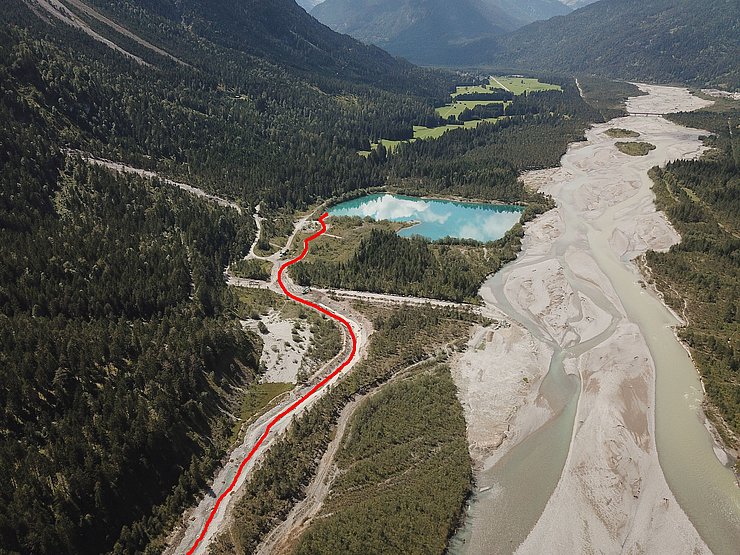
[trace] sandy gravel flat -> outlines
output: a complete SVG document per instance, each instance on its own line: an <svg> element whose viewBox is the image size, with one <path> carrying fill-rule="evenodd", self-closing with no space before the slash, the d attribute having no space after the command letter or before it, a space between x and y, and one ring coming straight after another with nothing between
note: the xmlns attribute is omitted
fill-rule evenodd
<svg viewBox="0 0 740 555"><path fill-rule="evenodd" d="M548 407L537 394L554 348L565 352L564 369L580 376L580 392L571 443L562 475L542 514L517 553L705 553L709 551L669 489L657 458L654 433L655 367L639 328L630 319L611 280L629 276L639 288L631 259L649 249L664 250L681 239L662 214L655 211L647 169L680 158L694 158L701 152L700 131L681 128L662 118L630 116L595 126L587 132L587 141L571 145L559 168L525 174L525 183L553 196L558 208L527 225L523 249L517 260L488 281L480 291L488 307L504 315L511 325L506 332L495 331L483 350L476 348L477 335L456 363L454 374L466 412L471 453L479 469L489 468L548 419ZM661 112L698 109L708 103L679 88L640 86L650 94L629 100L628 108L634 112ZM474 553L510 553L516 546L495 545L495 514L477 514L463 551ZM645 157L630 157L619 152L604 131L612 127L632 129L658 148Z"/></svg>
<svg viewBox="0 0 740 555"><path fill-rule="evenodd" d="M283 319L278 311L273 310L260 320L269 332L263 335L258 329L258 321L252 320L244 321L243 326L260 335L263 341L263 349L260 360L260 364L265 370L261 377L261 381L265 383L296 383L299 372L307 361L306 354L313 338L309 325L296 319ZM293 339L293 329L298 329L299 342Z"/></svg>

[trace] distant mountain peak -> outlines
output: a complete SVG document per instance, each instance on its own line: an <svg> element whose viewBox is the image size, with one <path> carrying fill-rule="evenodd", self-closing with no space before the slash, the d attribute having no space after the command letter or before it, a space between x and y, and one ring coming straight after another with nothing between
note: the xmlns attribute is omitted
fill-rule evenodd
<svg viewBox="0 0 740 555"><path fill-rule="evenodd" d="M363 42L375 44L393 53L418 63L442 65L464 59L461 53L470 44L479 41L489 41L530 22L568 13L570 9L557 0L443 0L324 0L313 7L310 13L320 21L338 32L349 34ZM316 0L300 0L307 6Z"/></svg>

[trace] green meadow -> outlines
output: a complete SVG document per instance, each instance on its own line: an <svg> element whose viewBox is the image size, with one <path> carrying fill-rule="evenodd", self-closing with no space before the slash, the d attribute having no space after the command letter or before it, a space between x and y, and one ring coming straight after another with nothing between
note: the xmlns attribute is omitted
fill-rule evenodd
<svg viewBox="0 0 740 555"><path fill-rule="evenodd" d="M487 118L479 120L467 121L460 125L450 124L431 128L423 126L413 126L414 137L407 141L390 140L382 139L379 142L370 144L373 151L381 144L385 147L387 151L393 153L401 144L408 143L412 143L418 140L435 139L440 137L444 134L449 131L460 129L470 129L475 128L482 123L492 123L502 118ZM359 155L366 157L370 155L371 151L358 151Z"/></svg>
<svg viewBox="0 0 740 555"><path fill-rule="evenodd" d="M437 113L443 118L446 119L452 116L457 117L466 109L471 109L477 106L495 104L510 104L506 102L494 100L489 100L477 101L473 100L461 101L457 101L453 100L453 102L442 107L436 108Z"/></svg>
<svg viewBox="0 0 740 555"><path fill-rule="evenodd" d="M461 94L490 93L497 89L504 88L517 95L527 92L554 90L562 90L560 86L541 82L536 78L513 77L490 77L488 85L464 86L457 86L455 92L451 94L451 102L435 109L441 118L447 119L452 116L456 118L467 109L472 109L478 106L500 103L505 106L511 103L497 100L455 100ZM468 129L474 128L484 122L494 122L501 118L487 118L482 120L467 121L460 125L444 125L432 128L421 126L414 126L413 138L408 141L397 141L382 139L378 142L370 144L373 150L381 144L391 153L396 151L400 144L418 140L435 139L450 131L461 128ZM366 157L370 155L371 151L358 151L359 155Z"/></svg>
<svg viewBox="0 0 740 555"><path fill-rule="evenodd" d="M562 90L561 86L545 83L541 83L538 79L534 78L516 77L508 76L510 77L492 77L490 81L494 87L502 87L517 95L527 92L531 92L553 90Z"/></svg>

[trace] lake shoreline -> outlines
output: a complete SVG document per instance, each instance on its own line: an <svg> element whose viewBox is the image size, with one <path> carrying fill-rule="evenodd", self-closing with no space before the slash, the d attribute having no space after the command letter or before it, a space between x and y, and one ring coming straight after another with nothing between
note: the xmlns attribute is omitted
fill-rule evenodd
<svg viewBox="0 0 740 555"><path fill-rule="evenodd" d="M397 232L400 237L408 237L419 235L432 242L445 241L474 241L481 244L492 243L501 239L514 227L521 222L526 209L520 205L508 204L479 203L427 197L421 197L385 192L380 192L362 196L333 205L328 210L330 216L335 217L347 216L352 217L370 218L377 221L407 222L413 225Z"/></svg>

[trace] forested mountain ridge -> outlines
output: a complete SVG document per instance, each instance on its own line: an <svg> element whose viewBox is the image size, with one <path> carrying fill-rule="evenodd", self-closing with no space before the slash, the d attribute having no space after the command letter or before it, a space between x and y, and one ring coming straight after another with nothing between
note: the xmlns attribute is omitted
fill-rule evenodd
<svg viewBox="0 0 740 555"><path fill-rule="evenodd" d="M589 73L632 80L688 83L734 89L740 88L740 67L737 62L740 57L740 7L735 0L603 0L589 5L566 16L532 24L516 31L501 39L496 49L488 52L488 63L508 67Z"/></svg>
<svg viewBox="0 0 740 555"><path fill-rule="evenodd" d="M444 103L459 76L422 70L327 30L297 9L270 34L284 0L268 1L250 24L254 35L240 36L235 22L246 20L245 2L200 2L63 0L79 26L68 25L38 3L6 0L0 18L0 232L0 393L3 411L0 423L0 544L12 553L160 553L160 540L202 486L225 451L232 407L256 376L259 340L241 332L223 276L224 266L243 255L254 237L251 206L291 209L360 189L393 183L426 191L524 199L517 175L521 167L550 165L597 115L581 100L571 80L563 93L523 96L510 120L473 130L449 132L439 143L420 141L390 157L380 151L366 159L356 154L378 138L407 138L415 125L435 126L443 121L433 108ZM245 208L242 215L158 183L90 167L77 151L151 170L234 200ZM115 49L90 34L89 30L119 46Z"/></svg>
<svg viewBox="0 0 740 555"><path fill-rule="evenodd" d="M182 1L166 0L125 1L111 4L102 0L87 0L87 3L114 16L119 23L130 26L161 42L173 41L173 49L179 49L191 39L206 40L218 47L230 49L293 68L346 80L390 87L416 87L422 72L405 62L394 58L378 48L361 44L348 37L333 32L309 16L292 0L213 0L186 0ZM196 57L186 60L201 67L209 62L192 43L187 46ZM164 26L167 32L163 33L157 26Z"/></svg>
<svg viewBox="0 0 740 555"><path fill-rule="evenodd" d="M556 0L529 0L522 2L507 0L460 0L454 3L443 0L326 0L311 9L311 14L333 29L350 35L364 42L378 45L393 53L407 58L416 63L439 65L460 63L466 65L463 53L467 44L489 40L533 21L567 13L571 10Z"/></svg>
<svg viewBox="0 0 740 555"><path fill-rule="evenodd" d="M384 0L327 0L312 9L311 13L332 28L378 45L418 63L443 66L513 68L520 70L580 73L627 80L690 84L733 89L740 89L740 9L734 0L604 0L596 2L555 3L561 8L545 3L513 3L506 1L472 1L458 3L406 0L397 3Z"/></svg>
<svg viewBox="0 0 740 555"><path fill-rule="evenodd" d="M7 552L61 554L158 552L155 540L173 524L218 463L228 443L235 403L258 374L259 340L242 332L223 278L224 267L244 254L255 236L249 209L243 216L160 183L115 175L70 153L80 151L150 169L232 198L247 208L260 200L264 206L298 206L351 189L384 182L379 166L355 154L373 138L403 132L419 121L438 122L432 106L449 91L453 77L422 70L327 30L302 11L263 41L284 2L266 2L248 40L222 21L243 14L244 3L177 3L152 1L65 3L79 26L69 25L36 3L8 0L0 13L0 287L0 546ZM291 42L292 33L306 21L302 36ZM175 15L190 22L188 28L167 18ZM115 49L84 29L115 43Z"/></svg>
<svg viewBox="0 0 740 555"><path fill-rule="evenodd" d="M325 197L361 182L377 182L372 169L354 154L371 140L403 134L415 124L440 121L432 107L447 95L453 77L430 73L381 54L391 65L375 67L382 75L374 87L362 82L372 76L342 78L334 69L312 71L309 66L288 67L276 61L218 45L137 7L135 20L127 11L116 20L191 66L183 66L145 49L108 28L99 30L155 66L146 67L119 56L103 44L51 18L49 25L33 14L18 0L10 0L0 20L7 23L7 44L27 43L22 50L14 46L5 51L16 58L8 62L20 89L27 85L39 93L48 121L54 111L63 118L49 127L49 132L70 147L165 173L250 204L257 199L284 204L304 203L319 195ZM350 38L342 37L361 53L368 51ZM133 9L133 2L112 5L118 10ZM361 68L364 54L352 63ZM49 67L42 75L37 71L41 64ZM323 32L335 34L313 21ZM302 11L304 20L314 21ZM67 127L61 138L60 127Z"/></svg>
<svg viewBox="0 0 740 555"><path fill-rule="evenodd" d="M502 13L484 9L483 5L475 0L463 0L453 3L442 0L407 0L400 2L392 0L375 1L359 0L327 0L313 8L310 14L337 31L348 34L364 42L378 45L389 51L418 63L431 64L444 64L450 60L450 52L469 42L497 36L516 26L516 20Z"/></svg>

